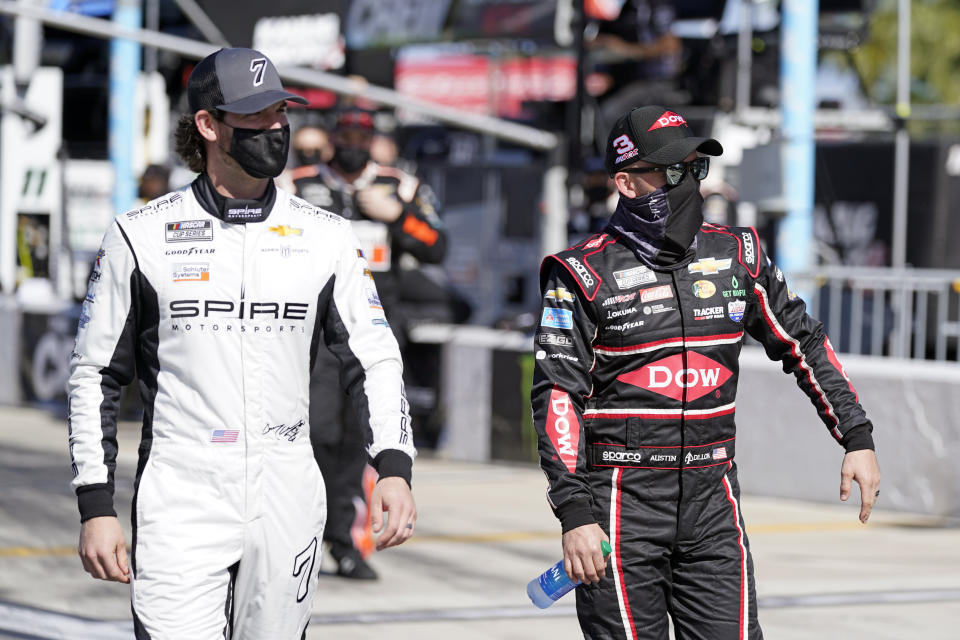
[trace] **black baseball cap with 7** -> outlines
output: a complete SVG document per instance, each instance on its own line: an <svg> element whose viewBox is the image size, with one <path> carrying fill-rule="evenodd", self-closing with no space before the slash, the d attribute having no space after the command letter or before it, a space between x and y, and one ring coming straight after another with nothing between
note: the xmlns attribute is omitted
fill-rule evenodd
<svg viewBox="0 0 960 640"><path fill-rule="evenodd" d="M609 134L605 151L605 168L611 176L621 169L638 161L642 161L656 165L668 165L681 162L694 150L707 155L718 156L723 153L722 147L716 139L694 136L686 120L682 115L657 105L636 108L622 116L616 121Z"/></svg>
<svg viewBox="0 0 960 640"><path fill-rule="evenodd" d="M188 106L191 112L217 109L227 112L241 114L255 113L283 100L288 100L305 105L309 104L305 98L284 90L278 73L272 62L261 52L246 48L222 48L200 61L190 74L187 83Z"/></svg>

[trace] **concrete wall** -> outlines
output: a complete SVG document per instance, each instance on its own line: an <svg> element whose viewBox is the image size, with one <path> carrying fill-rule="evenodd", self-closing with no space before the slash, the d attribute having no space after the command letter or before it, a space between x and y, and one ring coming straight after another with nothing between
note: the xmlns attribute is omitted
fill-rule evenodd
<svg viewBox="0 0 960 640"><path fill-rule="evenodd" d="M7 404L18 404L22 398L19 376L20 349L19 344L21 332L21 315L15 299L9 296L0 296L0 405Z"/></svg>
<svg viewBox="0 0 960 640"><path fill-rule="evenodd" d="M956 518L960 523L960 366L953 364L841 355L841 359L874 426L874 435L882 472L881 499L884 508ZM743 490L752 494L839 503L840 469L844 452L826 429L806 395L798 388L794 376L783 373L779 363L770 361L759 347L743 348L736 416L738 425L737 460ZM433 336L433 341L445 343L442 397L447 416L438 453L452 459L480 461L490 459L491 419L490 349L529 350L530 339L513 333L463 328ZM848 503L859 505L859 492L856 486ZM513 421L518 431L524 427L521 414Z"/></svg>
<svg viewBox="0 0 960 640"><path fill-rule="evenodd" d="M882 473L881 494L883 507L960 519L960 366L954 364L839 355L874 426L874 437ZM737 402L737 459L743 491L755 494L832 502L839 501L840 468L844 452L826 430L806 395L800 391L792 375L783 374L779 364L769 361L760 348L745 348L741 360L740 385ZM859 492L855 489L849 501L859 503Z"/></svg>

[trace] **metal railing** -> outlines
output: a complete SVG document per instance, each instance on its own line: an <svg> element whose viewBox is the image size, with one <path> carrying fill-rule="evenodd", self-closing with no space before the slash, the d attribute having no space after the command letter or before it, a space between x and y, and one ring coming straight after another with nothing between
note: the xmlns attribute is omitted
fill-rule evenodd
<svg viewBox="0 0 960 640"><path fill-rule="evenodd" d="M821 320L836 350L849 353L903 358L958 361L960 349L960 271L832 266L822 266L805 273L790 274L791 285L804 293L810 315Z"/></svg>

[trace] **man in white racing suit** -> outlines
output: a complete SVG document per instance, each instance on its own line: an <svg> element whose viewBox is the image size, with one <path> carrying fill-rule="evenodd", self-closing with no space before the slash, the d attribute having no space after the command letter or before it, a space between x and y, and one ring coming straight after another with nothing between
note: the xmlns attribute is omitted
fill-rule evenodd
<svg viewBox="0 0 960 640"><path fill-rule="evenodd" d="M79 551L85 569L96 578L131 583L136 638L304 638L319 572L318 552L326 515L324 483L311 451L308 421L308 375L322 338L338 359L343 385L367 428L370 458L380 477L370 505L379 549L402 543L412 535L417 513L409 485L415 452L403 386L400 352L379 304L371 274L348 222L274 187L273 179L282 171L290 144L285 101L306 102L283 89L275 67L261 52L241 48L220 50L201 61L188 79L189 114L180 119L175 137L178 154L200 176L190 185L117 217L106 232L93 270L71 362L69 422L74 481L82 523ZM145 408L133 506L131 556L127 558L124 533L112 507L119 391L136 375Z"/></svg>

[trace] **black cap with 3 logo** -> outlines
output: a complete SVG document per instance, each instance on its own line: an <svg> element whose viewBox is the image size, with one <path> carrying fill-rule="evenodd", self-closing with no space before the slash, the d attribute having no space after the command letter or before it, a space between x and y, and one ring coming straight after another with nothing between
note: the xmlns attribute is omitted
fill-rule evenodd
<svg viewBox="0 0 960 640"><path fill-rule="evenodd" d="M657 105L652 105L634 109L617 120L609 134L605 151L605 168L611 176L621 169L640 160L655 165L668 165L681 162L694 150L708 155L719 156L724 150L716 139L694 136L686 120L679 114Z"/></svg>
<svg viewBox="0 0 960 640"><path fill-rule="evenodd" d="M240 114L249 114L258 112L279 101L289 100L305 105L309 102L303 97L284 90L278 73L272 62L261 52L246 48L223 48L208 56L198 63L191 73L187 82L188 103L191 114L201 110L218 110Z"/></svg>

